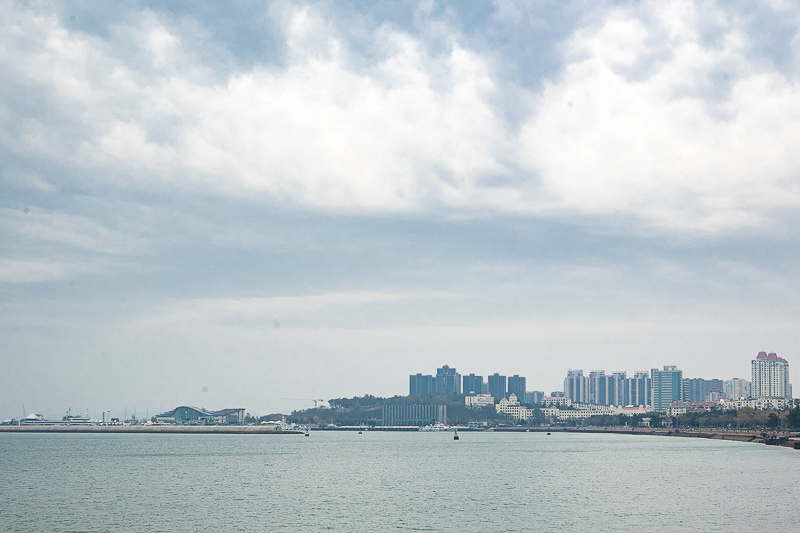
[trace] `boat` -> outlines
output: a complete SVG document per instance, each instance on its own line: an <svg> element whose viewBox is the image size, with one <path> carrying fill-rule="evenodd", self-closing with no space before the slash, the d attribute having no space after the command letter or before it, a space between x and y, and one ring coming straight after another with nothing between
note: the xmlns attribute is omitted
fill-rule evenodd
<svg viewBox="0 0 800 533"><path fill-rule="evenodd" d="M33 413L19 420L19 425L47 426L64 425L94 425L94 423L88 416L76 415L71 415L71 408L62 418L61 420L51 420L47 419L41 414Z"/></svg>
<svg viewBox="0 0 800 533"><path fill-rule="evenodd" d="M419 431L448 431L452 428L444 424L440 423L435 423L437 424L423 426L419 428Z"/></svg>

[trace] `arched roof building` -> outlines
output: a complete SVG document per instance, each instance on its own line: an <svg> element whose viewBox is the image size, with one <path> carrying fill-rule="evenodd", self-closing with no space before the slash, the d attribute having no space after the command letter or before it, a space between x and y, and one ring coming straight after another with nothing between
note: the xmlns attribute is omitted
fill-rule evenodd
<svg viewBox="0 0 800 533"><path fill-rule="evenodd" d="M157 422L180 425L230 425L241 424L244 422L245 408L237 408L225 409L217 411L211 411L191 406L179 406L172 410L156 416L155 418Z"/></svg>

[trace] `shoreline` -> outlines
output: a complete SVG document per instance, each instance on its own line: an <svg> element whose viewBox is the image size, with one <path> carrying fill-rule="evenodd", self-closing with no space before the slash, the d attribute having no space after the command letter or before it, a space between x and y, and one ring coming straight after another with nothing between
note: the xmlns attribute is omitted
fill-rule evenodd
<svg viewBox="0 0 800 533"><path fill-rule="evenodd" d="M610 427L533 427L510 426L491 428L484 430L457 428L466 431L512 432L529 432L598 433L702 438L783 446L800 450L800 432L772 432L737 430L650 428ZM0 426L0 432L17 433L102 433L125 434L232 434L257 435L304 435L302 431L286 431L256 426L116 426L50 425L48 426ZM312 429L312 432L323 431L396 431L400 428L361 427L322 428ZM418 428L410 428L405 431L416 431Z"/></svg>
<svg viewBox="0 0 800 533"><path fill-rule="evenodd" d="M134 426L102 426L80 425L54 425L38 426L32 425L24 426L0 426L0 432L18 433L153 433L194 434L256 434L279 435L303 435L305 432L279 430L257 426Z"/></svg>

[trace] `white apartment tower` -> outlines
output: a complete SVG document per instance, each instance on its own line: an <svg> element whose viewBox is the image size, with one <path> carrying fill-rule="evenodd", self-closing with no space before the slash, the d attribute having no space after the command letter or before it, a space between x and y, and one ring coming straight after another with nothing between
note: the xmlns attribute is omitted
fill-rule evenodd
<svg viewBox="0 0 800 533"><path fill-rule="evenodd" d="M753 398L766 397L787 397L791 395L789 380L789 371L788 362L774 353L760 352L751 364L752 372L752 376L751 393Z"/></svg>

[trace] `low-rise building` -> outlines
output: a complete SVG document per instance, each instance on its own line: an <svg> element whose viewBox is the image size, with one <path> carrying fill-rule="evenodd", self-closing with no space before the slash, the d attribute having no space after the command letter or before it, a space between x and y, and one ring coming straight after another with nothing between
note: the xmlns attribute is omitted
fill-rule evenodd
<svg viewBox="0 0 800 533"><path fill-rule="evenodd" d="M709 411L721 408L720 401L677 401L671 403L667 410L667 414L671 416L677 416L692 412Z"/></svg>
<svg viewBox="0 0 800 533"><path fill-rule="evenodd" d="M732 409L738 410L744 407L749 407L758 410L779 410L788 409L793 407L793 399L790 397L761 397L759 398L750 398L734 400L724 399L720 399L720 407L727 410Z"/></svg>
<svg viewBox="0 0 800 533"><path fill-rule="evenodd" d="M569 397L561 396L562 397L549 396L542 399L542 405L547 406L563 406L568 407L572 405L572 401Z"/></svg>
<svg viewBox="0 0 800 533"><path fill-rule="evenodd" d="M516 395L512 393L507 399L503 398L495 405L497 413L506 415L517 420L529 420L532 410L520 404Z"/></svg>
<svg viewBox="0 0 800 533"><path fill-rule="evenodd" d="M602 413L589 410L577 410L571 409L569 410L559 410L556 416L559 421L570 420L583 419L602 414Z"/></svg>
<svg viewBox="0 0 800 533"><path fill-rule="evenodd" d="M484 407L488 405L494 405L495 401L493 397L489 394L478 394L470 396L465 396L465 403L466 407L471 408L477 408Z"/></svg>

